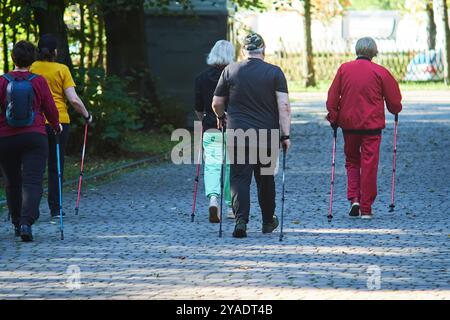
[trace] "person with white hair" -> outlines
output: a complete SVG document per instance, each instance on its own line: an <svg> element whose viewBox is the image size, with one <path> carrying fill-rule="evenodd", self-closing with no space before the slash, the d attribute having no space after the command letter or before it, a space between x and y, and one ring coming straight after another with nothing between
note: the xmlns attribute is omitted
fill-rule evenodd
<svg viewBox="0 0 450 320"><path fill-rule="evenodd" d="M231 43L225 40L219 40L212 48L207 58L208 68L197 76L195 83L195 111L199 120L203 123L203 145L205 162L204 169L204 175L205 191L206 195L209 200L209 221L212 223L219 223L219 199L221 195L222 151L222 134L217 129L216 116L211 106L215 90L223 69L235 60L235 48ZM228 210L227 217L233 220L235 216L231 207L231 196L229 178L229 165L225 166L224 197L225 202L228 206Z"/></svg>
<svg viewBox="0 0 450 320"><path fill-rule="evenodd" d="M345 144L346 167L348 179L348 197L351 207L349 215L356 218L371 219L373 216L372 207L377 195L377 177L382 130L385 128L385 102L389 112L395 115L402 111L402 96L397 82L387 69L371 61L378 53L377 45L374 39L366 37L358 40L356 47L357 59L342 65L338 70L335 78L329 90L327 104L328 114L327 118L334 130L339 127L343 129Z"/></svg>

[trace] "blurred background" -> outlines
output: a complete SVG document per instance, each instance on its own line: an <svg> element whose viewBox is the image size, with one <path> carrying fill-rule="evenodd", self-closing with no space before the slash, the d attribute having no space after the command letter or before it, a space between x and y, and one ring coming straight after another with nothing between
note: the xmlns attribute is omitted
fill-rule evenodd
<svg viewBox="0 0 450 320"><path fill-rule="evenodd" d="M237 56L240 60L240 40L250 31L258 32L265 38L267 45L267 60L282 67L288 78L291 92L325 92L341 63L354 59L354 44L361 36L371 36L377 40L381 52L375 61L388 68L400 82L403 90L449 90L450 37L448 13L449 1L443 0L183 0L176 1L166 0L85 0L81 1L59 0L0 0L1 45L0 62L1 73L13 69L10 53L14 43L20 40L28 40L36 44L41 34L54 33L59 39L59 61L68 65L76 79L78 91L95 115L96 122L90 133L89 153L98 156L138 156L158 153L171 147L169 136L174 128L192 127L193 113L193 83L196 75L206 68L206 55L217 40L228 39L235 44ZM75 116L71 152L77 155L80 147L82 122Z"/></svg>

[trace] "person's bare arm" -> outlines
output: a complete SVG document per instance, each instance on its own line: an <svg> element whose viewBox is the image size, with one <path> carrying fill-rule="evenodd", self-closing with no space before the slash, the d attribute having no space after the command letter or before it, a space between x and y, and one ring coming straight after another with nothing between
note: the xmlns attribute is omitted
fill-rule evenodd
<svg viewBox="0 0 450 320"><path fill-rule="evenodd" d="M89 118L91 118L91 116L84 104L77 94L74 87L70 87L70 88L65 89L65 93L66 97L69 102L79 114L81 114L89 123Z"/></svg>
<svg viewBox="0 0 450 320"><path fill-rule="evenodd" d="M289 98L289 94L282 92L276 92L277 101L279 113L281 132L281 136L290 136L291 118L291 108ZM291 143L289 138L286 140L282 141L283 148L287 151L290 147Z"/></svg>
<svg viewBox="0 0 450 320"><path fill-rule="evenodd" d="M224 97L214 96L212 103L212 108L216 115L218 119L218 129L222 129L223 126L225 121L225 113L226 99L228 98Z"/></svg>

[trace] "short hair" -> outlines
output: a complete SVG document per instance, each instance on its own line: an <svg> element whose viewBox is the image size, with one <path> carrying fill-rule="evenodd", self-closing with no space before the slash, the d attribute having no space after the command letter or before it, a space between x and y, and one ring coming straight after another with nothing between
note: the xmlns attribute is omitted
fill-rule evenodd
<svg viewBox="0 0 450 320"><path fill-rule="evenodd" d="M17 67L24 68L29 67L35 62L36 58L36 50L35 46L31 43L27 41L20 41L14 45L12 52L12 59L14 63Z"/></svg>
<svg viewBox="0 0 450 320"><path fill-rule="evenodd" d="M235 58L235 49L232 43L228 41L224 40L220 40L215 43L208 56L207 60L207 64L211 66L225 66L230 64L230 63L234 62Z"/></svg>
<svg viewBox="0 0 450 320"><path fill-rule="evenodd" d="M244 48L244 50L248 56L251 56L263 54L265 50L265 48L258 48L260 49L250 50L245 50Z"/></svg>
<svg viewBox="0 0 450 320"><path fill-rule="evenodd" d="M371 59L378 55L378 50L377 45L374 39L370 37L365 37L360 39L359 39L356 44L355 51L356 49L356 55L359 56L366 57Z"/></svg>

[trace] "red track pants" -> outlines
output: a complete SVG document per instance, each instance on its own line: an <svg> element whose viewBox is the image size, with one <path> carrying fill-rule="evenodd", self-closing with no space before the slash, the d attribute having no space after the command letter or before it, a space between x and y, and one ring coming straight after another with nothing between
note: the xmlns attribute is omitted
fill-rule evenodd
<svg viewBox="0 0 450 320"><path fill-rule="evenodd" d="M372 207L377 195L377 177L379 161L379 155L381 140L381 135L366 135L344 134L345 145L346 165L348 180L348 199L351 201L359 200L362 213L372 213Z"/></svg>

